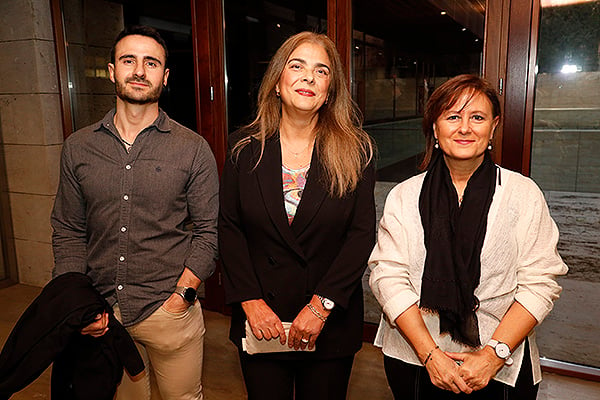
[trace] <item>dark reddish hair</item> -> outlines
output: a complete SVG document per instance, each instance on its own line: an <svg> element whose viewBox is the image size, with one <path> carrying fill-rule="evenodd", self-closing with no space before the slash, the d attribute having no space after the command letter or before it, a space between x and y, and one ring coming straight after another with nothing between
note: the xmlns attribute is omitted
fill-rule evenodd
<svg viewBox="0 0 600 400"><path fill-rule="evenodd" d="M461 99L464 94L467 94L467 100L462 107L466 106L473 97L479 94L485 95L491 103L493 118L500 117L501 113L500 103L496 92L492 85L486 80L475 75L463 74L452 78L440 85L433 93L429 99L426 106L422 123L423 134L426 140L426 144L423 159L419 167L422 170L427 169L432 157L435 141L433 125L442 114L453 107Z"/></svg>

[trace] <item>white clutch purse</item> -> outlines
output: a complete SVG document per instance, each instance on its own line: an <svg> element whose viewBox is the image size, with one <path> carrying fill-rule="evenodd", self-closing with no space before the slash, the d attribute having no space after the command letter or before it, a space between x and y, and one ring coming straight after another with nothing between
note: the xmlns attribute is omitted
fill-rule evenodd
<svg viewBox="0 0 600 400"><path fill-rule="evenodd" d="M297 350L288 346L287 342L282 345L279 340L279 338L274 338L269 340L256 338L253 333L247 320L245 326L246 337L242 339L242 349L249 354L284 352L294 352L296 351L311 352L315 351L316 347L310 350L306 347L303 351L301 348ZM292 324L291 322L282 322L286 335L286 337L289 337L289 330Z"/></svg>

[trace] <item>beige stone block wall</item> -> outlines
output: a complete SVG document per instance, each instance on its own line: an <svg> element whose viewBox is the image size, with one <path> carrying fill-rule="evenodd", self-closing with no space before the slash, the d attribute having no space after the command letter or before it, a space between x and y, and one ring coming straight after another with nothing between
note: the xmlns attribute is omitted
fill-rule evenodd
<svg viewBox="0 0 600 400"><path fill-rule="evenodd" d="M39 39L53 40L52 21L48 17L50 14L50 1L30 0L2 0L0 10L0 26L3 26L0 30L0 41L12 40Z"/></svg>
<svg viewBox="0 0 600 400"><path fill-rule="evenodd" d="M53 263L49 217L58 181L60 152L62 143L62 127L55 52L49 0L11 0L3 2L0 11L0 56L3 61L0 65L0 148L4 155L7 186L0 189L8 194L10 215L2 215L0 223L12 225L13 237L3 237L2 241L11 241L16 254L18 279L21 283L42 286L50 279Z"/></svg>
<svg viewBox="0 0 600 400"><path fill-rule="evenodd" d="M58 85L54 42L34 39L32 40L11 41L0 43L0 54L3 61L1 68L2 72L2 78L0 81L0 93L58 93Z"/></svg>
<svg viewBox="0 0 600 400"><path fill-rule="evenodd" d="M17 256L19 271L19 281L25 284L37 286L43 286L50 280L53 266L53 256L51 244L46 242L39 242L28 240L15 239L15 245Z"/></svg>
<svg viewBox="0 0 600 400"><path fill-rule="evenodd" d="M14 95L0 95L0 129L3 133L3 137L0 137L0 141L6 144L40 145L54 145L62 143L63 137L61 115L56 111L60 109L60 99L58 94L16 94Z"/></svg>
<svg viewBox="0 0 600 400"><path fill-rule="evenodd" d="M29 194L15 193L10 193L10 199L12 210L12 214L14 225L14 236L16 239L37 241L42 242L48 242L48 238L51 237L52 232L50 224L50 215L54 201L54 196L41 196Z"/></svg>
<svg viewBox="0 0 600 400"><path fill-rule="evenodd" d="M50 146L26 145L5 145L4 151L5 153L8 188L9 193L25 193L51 196L56 193L59 175L60 145Z"/></svg>

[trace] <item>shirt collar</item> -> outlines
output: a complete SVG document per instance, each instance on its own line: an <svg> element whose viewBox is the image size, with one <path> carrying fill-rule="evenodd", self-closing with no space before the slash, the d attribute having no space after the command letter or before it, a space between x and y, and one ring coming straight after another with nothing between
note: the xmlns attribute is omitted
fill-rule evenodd
<svg viewBox="0 0 600 400"><path fill-rule="evenodd" d="M170 119L166 113L159 107L159 114L152 124L143 130L150 128L155 128L158 132L165 133L169 133L171 130L170 123ZM103 129L107 130L114 134L118 133L117 132L114 123L114 117L116 112L116 108L114 108L109 111L99 123L98 128L97 126L96 131Z"/></svg>

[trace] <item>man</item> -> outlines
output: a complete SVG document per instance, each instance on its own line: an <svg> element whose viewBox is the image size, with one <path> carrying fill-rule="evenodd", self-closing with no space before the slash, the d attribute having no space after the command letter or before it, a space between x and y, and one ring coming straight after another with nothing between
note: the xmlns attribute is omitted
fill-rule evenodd
<svg viewBox="0 0 600 400"><path fill-rule="evenodd" d="M142 400L156 398L158 389L163 399L202 399L201 381L204 328L202 312L196 297L196 288L213 272L216 253L216 222L218 207L218 177L214 158L206 141L200 136L169 118L158 106L158 100L170 73L166 66L168 54L165 42L154 28L136 26L122 31L116 39L108 66L109 75L116 88L116 107L97 123L75 132L64 143L61 161L61 176L52 216L55 276L70 271L86 272L92 279L95 286L114 308L115 313L136 342L146 364L146 375L136 383L125 377L117 392L117 399ZM104 314L80 332L97 337L107 332L108 315Z"/></svg>

